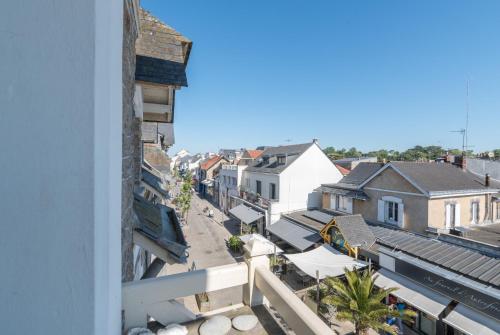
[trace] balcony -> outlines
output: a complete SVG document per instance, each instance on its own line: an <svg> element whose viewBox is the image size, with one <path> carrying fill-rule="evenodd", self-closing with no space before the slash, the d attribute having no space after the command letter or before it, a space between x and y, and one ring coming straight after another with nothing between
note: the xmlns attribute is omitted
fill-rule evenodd
<svg viewBox="0 0 500 335"><path fill-rule="evenodd" d="M222 165L222 170L229 170L236 171L238 169L238 165L232 164L225 164L227 165Z"/></svg>
<svg viewBox="0 0 500 335"><path fill-rule="evenodd" d="M155 320L154 325L167 325L173 323L183 324L188 328L189 334L198 334L199 327L205 318L215 315L225 315L230 317L242 314L251 314L256 315L259 321L256 327L252 330L251 334L280 334L274 330L277 324L267 312L267 306L272 306L289 328L297 334L310 335L314 334L329 335L335 333L281 281L269 270L269 258L259 241L245 246L244 262L187 272L156 278L124 283L122 293L124 324L126 330L135 327L146 327L151 318ZM233 287L241 287L243 291L243 300L241 304L205 313L195 314L189 310L176 299L201 293L221 290Z"/></svg>

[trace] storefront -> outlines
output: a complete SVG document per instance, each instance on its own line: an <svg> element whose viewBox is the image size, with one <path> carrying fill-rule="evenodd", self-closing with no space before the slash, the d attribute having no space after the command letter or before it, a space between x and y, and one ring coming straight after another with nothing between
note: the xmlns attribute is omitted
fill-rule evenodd
<svg viewBox="0 0 500 335"><path fill-rule="evenodd" d="M379 263L382 267L376 280L375 284L380 287L398 287L397 291L393 292L394 298L387 303L395 303L402 302L417 313L417 317L407 325L419 334L434 335L438 334L455 335L491 335L500 334L500 290L491 285L486 285L425 261L401 252L379 248Z"/></svg>
<svg viewBox="0 0 500 335"><path fill-rule="evenodd" d="M388 299L387 304L396 306L401 303L405 305L405 309L409 309L414 311L418 314L411 322L407 322L406 326L421 334L430 335L442 334L443 326L439 320L446 308L453 300L448 298L410 280L398 274L385 269L380 269L377 274L375 285L381 288L397 288Z"/></svg>

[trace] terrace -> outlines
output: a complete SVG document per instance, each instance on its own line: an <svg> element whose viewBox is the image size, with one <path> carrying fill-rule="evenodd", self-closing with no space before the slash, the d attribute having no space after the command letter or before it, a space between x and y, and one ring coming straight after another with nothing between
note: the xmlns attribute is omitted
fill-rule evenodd
<svg viewBox="0 0 500 335"><path fill-rule="evenodd" d="M244 245L245 253L244 262L192 271L156 278L124 283L122 287L122 305L125 329L136 327L150 327L153 331L161 325L173 323L183 324L188 328L189 334L198 334L198 329L204 320L214 315L225 315L231 318L237 315L247 314L257 316L259 321L255 327L246 333L259 335L284 333L285 329L292 330L297 334L319 334L326 335L335 333L279 279L269 269L269 261L267 248L258 241ZM232 287L241 287L243 291L243 300L241 304L204 313L195 314L187 309L183 304L179 303L179 298L201 293L223 290ZM275 313L279 315L278 320L273 315ZM156 322L151 324L151 318ZM276 312L270 313L271 308ZM233 333L238 333L232 328Z"/></svg>

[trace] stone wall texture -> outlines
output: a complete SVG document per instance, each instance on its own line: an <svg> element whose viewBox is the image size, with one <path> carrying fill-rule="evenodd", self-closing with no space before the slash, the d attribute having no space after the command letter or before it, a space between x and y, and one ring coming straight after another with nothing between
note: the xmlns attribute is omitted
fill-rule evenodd
<svg viewBox="0 0 500 335"><path fill-rule="evenodd" d="M135 186L139 184L140 180L141 156L141 135L140 120L136 118L133 106L133 99L135 87L135 66L136 60L135 47L135 43L137 36L133 26L133 18L129 16L129 12L124 7L123 34L123 68L122 72L123 78L123 105L122 164L122 281L130 281L134 279L133 238L133 229L137 226L138 222L133 209L133 191Z"/></svg>

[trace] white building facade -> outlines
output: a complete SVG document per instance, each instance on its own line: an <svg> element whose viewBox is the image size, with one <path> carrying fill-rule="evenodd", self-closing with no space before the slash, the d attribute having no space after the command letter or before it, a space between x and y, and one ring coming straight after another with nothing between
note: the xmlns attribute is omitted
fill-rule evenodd
<svg viewBox="0 0 500 335"><path fill-rule="evenodd" d="M281 214L299 210L321 207L321 194L316 190L324 183L331 183L339 181L343 176L318 145L317 140L311 143L276 147L266 149L257 163L245 169L242 174L241 186L243 199L254 203L266 210L266 225L272 224L278 220Z"/></svg>

